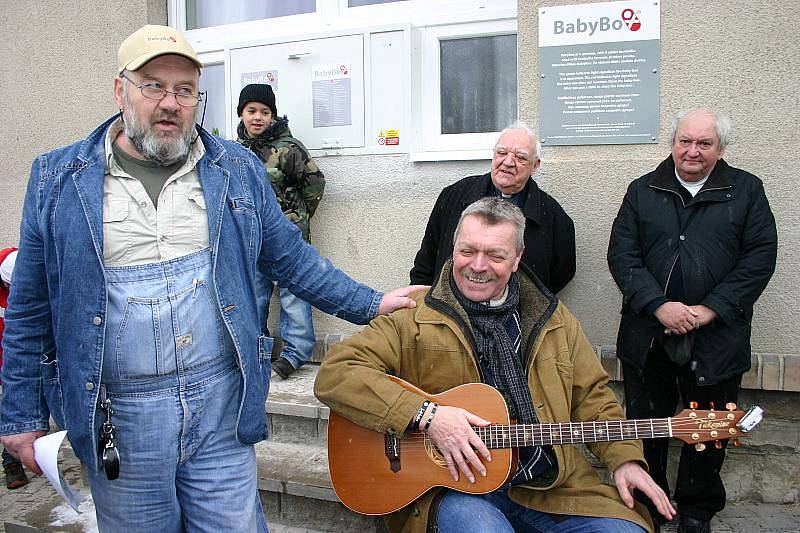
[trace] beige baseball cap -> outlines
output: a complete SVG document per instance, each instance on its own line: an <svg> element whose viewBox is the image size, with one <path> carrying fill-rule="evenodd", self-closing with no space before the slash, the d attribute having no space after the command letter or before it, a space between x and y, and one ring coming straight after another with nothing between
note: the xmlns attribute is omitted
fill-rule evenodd
<svg viewBox="0 0 800 533"><path fill-rule="evenodd" d="M171 27L156 25L146 25L132 34L123 41L118 50L118 73L126 70L135 71L152 59L158 56L168 54L175 54L183 56L194 62L200 68L204 67L191 46L177 30Z"/></svg>

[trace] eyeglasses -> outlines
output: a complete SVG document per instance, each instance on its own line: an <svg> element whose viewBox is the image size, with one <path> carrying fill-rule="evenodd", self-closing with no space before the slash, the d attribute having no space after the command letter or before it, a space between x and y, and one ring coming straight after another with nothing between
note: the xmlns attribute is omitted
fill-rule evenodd
<svg viewBox="0 0 800 533"><path fill-rule="evenodd" d="M531 162L531 156L527 152L521 151L511 152L506 148L502 146L496 146L494 149L494 156L503 159L505 159L507 155L511 154L514 159L516 163L523 165Z"/></svg>
<svg viewBox="0 0 800 533"><path fill-rule="evenodd" d="M163 88L158 83L154 82L143 84L136 84L136 82L124 74L120 74L120 77L126 80L139 89L144 97L150 99L160 101L170 94L174 96L178 104L183 107L196 107L202 99L206 93L202 92L196 94L192 92L187 88L180 88L176 91L170 91Z"/></svg>
<svg viewBox="0 0 800 533"><path fill-rule="evenodd" d="M712 149L715 145L714 141L705 139L696 141L694 140L686 138L678 140L677 144L683 148L689 148L695 146L697 150L702 151L706 151Z"/></svg>

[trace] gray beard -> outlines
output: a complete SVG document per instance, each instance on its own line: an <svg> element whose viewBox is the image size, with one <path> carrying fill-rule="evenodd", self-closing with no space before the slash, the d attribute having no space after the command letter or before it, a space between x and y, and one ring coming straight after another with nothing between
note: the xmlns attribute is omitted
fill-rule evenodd
<svg viewBox="0 0 800 533"><path fill-rule="evenodd" d="M186 158L190 149L194 132L194 127L184 131L177 137L161 137L155 134L153 129L142 123L136 114L132 105L127 100L127 95L125 95L125 108L123 115L126 136L136 150L148 160L155 162L162 166L168 166Z"/></svg>

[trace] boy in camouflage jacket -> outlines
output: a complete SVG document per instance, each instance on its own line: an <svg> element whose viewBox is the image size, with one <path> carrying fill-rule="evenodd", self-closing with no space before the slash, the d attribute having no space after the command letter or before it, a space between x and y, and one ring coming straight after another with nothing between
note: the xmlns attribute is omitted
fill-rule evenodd
<svg viewBox="0 0 800 533"><path fill-rule="evenodd" d="M284 215L300 229L306 242L310 240L310 221L322 197L325 184L324 176L302 143L291 135L286 115L278 118L274 92L269 84L249 84L242 89L236 113L241 119L237 129L238 142L252 150L262 160L271 184ZM280 287L280 335L284 342L280 357L272 363L273 371L285 379L311 358L315 343L310 304L298 298L285 289Z"/></svg>

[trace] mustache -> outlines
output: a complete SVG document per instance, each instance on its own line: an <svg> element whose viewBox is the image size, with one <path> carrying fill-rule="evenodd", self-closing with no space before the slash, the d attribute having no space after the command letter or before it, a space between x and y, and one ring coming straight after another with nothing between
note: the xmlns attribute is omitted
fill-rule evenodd
<svg viewBox="0 0 800 533"><path fill-rule="evenodd" d="M462 276L469 278L471 280L481 282L487 282L496 279L496 276L488 272L483 272L479 273L475 271L468 267L464 267L461 271Z"/></svg>
<svg viewBox="0 0 800 533"><path fill-rule="evenodd" d="M159 110L160 111L151 118L151 123L164 122L170 122L175 124L181 126L183 122L177 112L171 112L167 111Z"/></svg>

